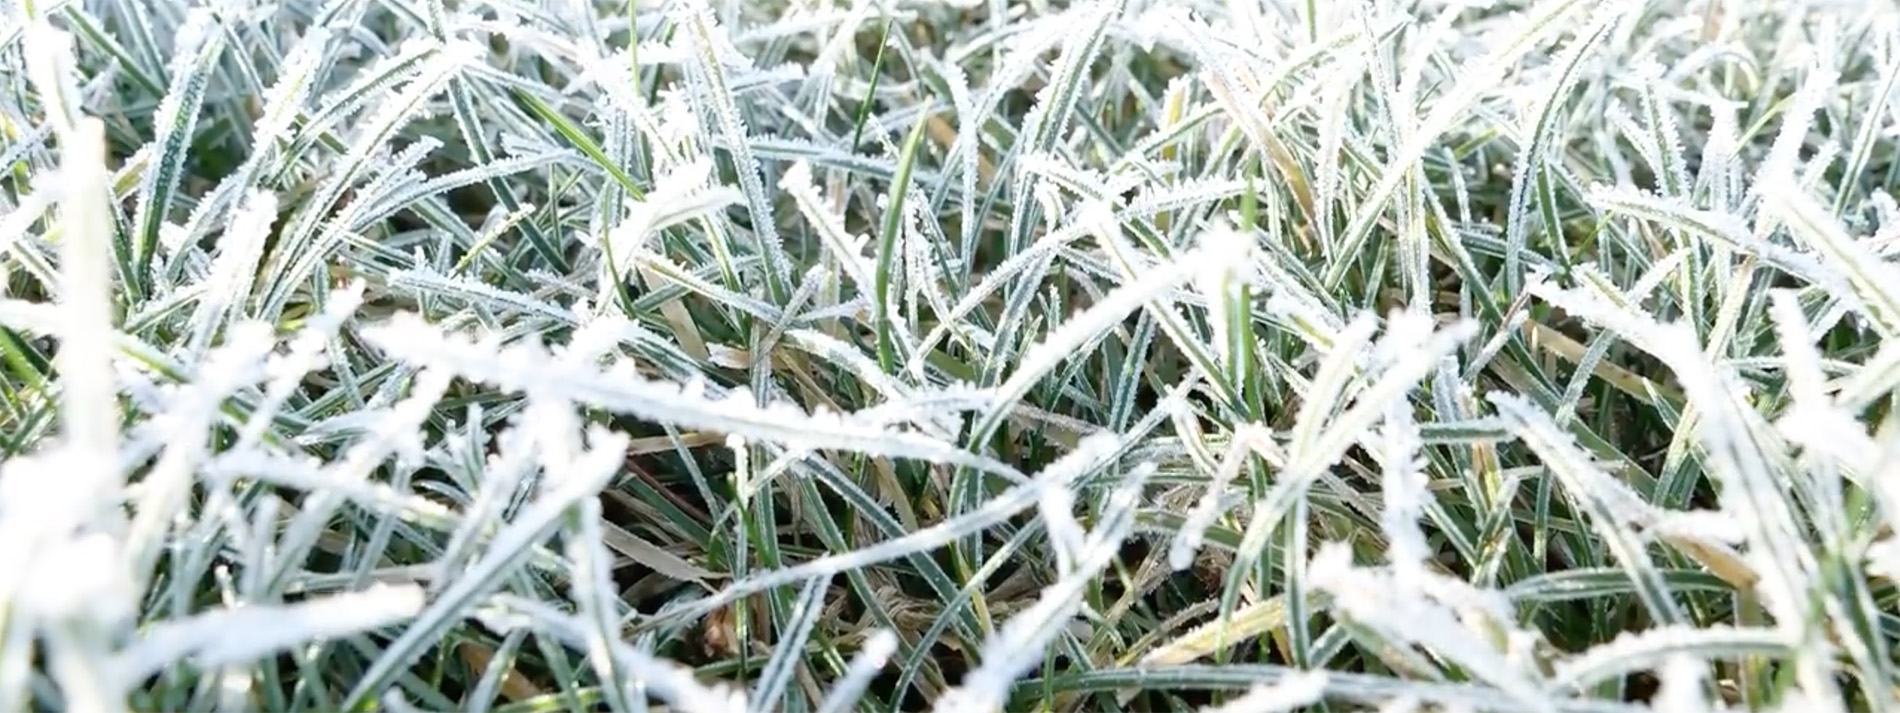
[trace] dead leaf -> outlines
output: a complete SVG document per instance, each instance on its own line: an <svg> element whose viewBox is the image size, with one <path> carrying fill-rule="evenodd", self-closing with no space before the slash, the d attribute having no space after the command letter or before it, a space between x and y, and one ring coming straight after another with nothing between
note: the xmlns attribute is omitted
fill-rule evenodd
<svg viewBox="0 0 1900 713"><path fill-rule="evenodd" d="M614 552L665 576L681 581L691 582L711 590L708 580L719 578L723 576L700 567L612 523L603 523L605 545Z"/></svg>
<svg viewBox="0 0 1900 713"><path fill-rule="evenodd" d="M502 697L512 703L539 697L546 694L517 671L511 669L503 675L501 690ZM457 646L457 652L465 664L475 671L487 671L495 659L495 650L485 644L472 641L464 641Z"/></svg>

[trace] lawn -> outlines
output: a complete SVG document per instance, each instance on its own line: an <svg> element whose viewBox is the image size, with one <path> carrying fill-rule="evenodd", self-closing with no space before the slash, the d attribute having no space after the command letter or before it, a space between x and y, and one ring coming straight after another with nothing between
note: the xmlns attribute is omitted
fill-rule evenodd
<svg viewBox="0 0 1900 713"><path fill-rule="evenodd" d="M1900 5L1831 0L8 0L0 14L0 711L671 711L682 713L1325 711L1550 713L1900 711L1900 263Z"/></svg>

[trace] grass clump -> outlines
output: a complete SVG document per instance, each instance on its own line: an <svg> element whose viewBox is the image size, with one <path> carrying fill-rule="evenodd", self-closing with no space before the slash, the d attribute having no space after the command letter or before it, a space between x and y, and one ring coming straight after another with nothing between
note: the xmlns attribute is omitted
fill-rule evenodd
<svg viewBox="0 0 1900 713"><path fill-rule="evenodd" d="M791 2L436 0L20 0L0 14L0 166L0 710L888 711L1900 711L1893 521L1900 516L1900 270L1895 263L1900 11L1886 5L1735 0Z"/></svg>

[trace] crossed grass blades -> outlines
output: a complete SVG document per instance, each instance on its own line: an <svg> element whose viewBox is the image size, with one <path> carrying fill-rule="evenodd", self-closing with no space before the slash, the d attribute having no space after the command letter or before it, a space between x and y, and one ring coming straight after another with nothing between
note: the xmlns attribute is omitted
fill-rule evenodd
<svg viewBox="0 0 1900 713"><path fill-rule="evenodd" d="M1896 206L1900 12L1892 5L1748 0L941 1L12 0L0 17L0 450L0 710L941 711L1527 711L1900 710L1895 634L1900 448L1891 411L1900 377L1900 206Z"/></svg>

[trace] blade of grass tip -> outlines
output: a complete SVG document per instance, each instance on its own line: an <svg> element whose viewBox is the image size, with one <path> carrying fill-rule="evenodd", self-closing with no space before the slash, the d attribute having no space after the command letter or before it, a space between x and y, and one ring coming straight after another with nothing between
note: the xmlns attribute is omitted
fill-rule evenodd
<svg viewBox="0 0 1900 713"><path fill-rule="evenodd" d="M471 83L467 77L459 75L448 81L448 102L456 120L456 127L462 131L462 139L476 165L490 165L496 163L496 152L488 143L481 119L475 110L475 100L471 95ZM568 261L535 221L520 221L521 233L535 253L555 272L568 272ZM486 182L495 199L510 216L523 212L523 205L512 184L497 177L491 177ZM442 0L429 0L427 26L437 41L448 46L448 9ZM469 257L475 257L481 250L481 245L469 248Z"/></svg>
<svg viewBox="0 0 1900 713"><path fill-rule="evenodd" d="M852 551L855 542L871 540L872 534L890 538L899 538L923 528L913 514L890 515L883 504L851 480L857 475L847 475L835 467L800 466L808 470L798 481L798 497L814 503L824 501L819 485L833 491L854 511L868 520L868 528L849 521L840 523L828 516L816 518L814 529L826 552ZM937 601L949 602L944 616L952 621L962 642L981 640L980 630L988 627L987 619L978 620L983 611L968 611L956 603L960 588L938 563L923 550L901 557L934 593ZM871 568L840 568L854 597L866 602L865 618L868 624L889 631L913 631L915 626L899 623L894 609L902 603L882 596L883 589L868 576ZM930 640L913 637L892 641L893 651L884 655L900 654L908 658L925 654L931 647ZM925 675L933 686L943 686L941 671L933 664ZM905 671L888 690L906 691L911 688ZM901 494L894 499L904 502ZM907 503L899 509L909 509ZM859 533L868 529L874 533Z"/></svg>
<svg viewBox="0 0 1900 713"><path fill-rule="evenodd" d="M1847 284L1822 266L1812 255L1783 245L1755 238L1740 218L1728 212L1696 209L1680 201L1672 201L1630 189L1599 186L1590 191L1586 199L1600 210L1618 212L1675 229L1693 233L1720 246L1755 258L1802 281L1820 286L1832 292L1837 288L1845 289ZM1519 292L1519 298L1527 297L1529 293Z"/></svg>
<svg viewBox="0 0 1900 713"><path fill-rule="evenodd" d="M1249 422L1264 419L1261 409L1265 407L1263 396L1262 371L1256 361L1256 340L1254 322L1251 235L1258 218L1257 199L1253 190L1253 178L1250 172L1247 191L1242 194L1243 229L1249 233L1222 229L1210 234L1209 240L1223 240L1236 243L1222 261L1210 264L1201 276L1209 310L1208 320L1214 337L1217 358L1227 370L1226 377L1232 391L1240 396L1243 410L1239 416Z"/></svg>
<svg viewBox="0 0 1900 713"><path fill-rule="evenodd" d="M440 140L424 135L391 156L389 143L404 128L421 120L424 109L452 76L467 69L485 49L470 42L458 41L444 48L429 39L411 43L435 47L413 77L393 91L380 93L385 100L365 111L349 145L337 144L338 157L318 179L312 197L301 204L276 242L269 269L262 271L271 278L263 287L263 296L253 315L263 319L280 321L306 286L330 273L325 265L334 261L343 246L379 247L376 242L364 240L330 218L340 205L345 215L365 206L361 194L351 199L352 188L365 178L373 184L387 184L416 174L409 168L440 145ZM456 226L464 233L468 227L456 219Z"/></svg>
<svg viewBox="0 0 1900 713"><path fill-rule="evenodd" d="M1563 21L1583 0L1554 0L1540 4L1511 29L1515 33L1502 35L1508 39L1492 48L1485 55L1466 64L1472 71L1462 74L1457 84L1434 101L1434 110L1421 120L1419 129L1412 132L1394 154L1382 176L1354 212L1354 216L1341 237L1340 255L1356 255L1384 214L1386 206L1411 172L1406 168L1412 166L1452 128L1458 119L1488 92L1496 89L1509 71L1520 59L1540 45L1547 36L1564 28ZM1334 263L1323 276L1323 283L1330 291L1339 289L1351 269L1360 263L1356 260L1343 259Z"/></svg>
<svg viewBox="0 0 1900 713"><path fill-rule="evenodd" d="M396 677L441 636L446 629L473 610L478 600L506 584L507 576L561 522L568 510L582 499L595 497L622 465L627 439L626 435L596 430L589 439L590 450L576 454L559 472L559 481L493 537L484 556L439 594L360 676L340 708L355 712L387 688ZM571 429L579 426L569 408L549 405L539 409L532 406L538 431L566 436Z"/></svg>
<svg viewBox="0 0 1900 713"><path fill-rule="evenodd" d="M982 442L994 434L1015 404L1044 376L1093 340L1102 337L1130 313L1161 297L1212 264L1235 262L1247 245L1244 241L1218 241L1180 256L1176 259L1149 269L1132 282L1121 285L1102 299L1058 326L1040 342L1025 351L1016 368L993 395L995 406L985 412L971 436L973 442ZM1105 204L1092 203L1084 211L1084 220L1097 223L1115 221L1112 212Z"/></svg>
<svg viewBox="0 0 1900 713"><path fill-rule="evenodd" d="M90 13L83 8L68 5L61 8L61 15L72 29L86 38L87 42L116 61L115 70L122 72L149 96L163 98L166 89L159 80L163 77L156 78L141 64L110 30L105 27Z"/></svg>
<svg viewBox="0 0 1900 713"><path fill-rule="evenodd" d="M469 78L459 75L451 80L448 92L454 115L474 164L486 166L495 162L495 152L484 139L485 133L479 111L468 87ZM569 270L569 263L553 241L534 220L521 220L515 223L532 248L553 271L564 273ZM497 176L484 181L501 207L511 215L533 210L519 199L511 182ZM479 248L470 248L469 257L478 254ZM605 166L613 164L596 159L596 163ZM616 176L616 181L626 185L630 180L622 181Z"/></svg>
<svg viewBox="0 0 1900 713"><path fill-rule="evenodd" d="M1204 270L1204 265L1237 262L1248 243L1236 240L1217 240L1156 266L1119 287L1078 314L1061 323L1042 340L1024 351L1015 370L996 390L992 407L984 412L973 427L969 439L972 443L985 443L1000 429L1013 407L1049 373L1097 339L1104 338L1132 312L1143 308ZM982 501L982 482L965 468L956 474L952 495L953 511ZM1106 203L1090 202L1083 210L1083 222L1096 225L1113 224L1117 220ZM1210 373L1217 376L1222 373L1217 366Z"/></svg>
<svg viewBox="0 0 1900 713"><path fill-rule="evenodd" d="M874 57L867 89L856 116L850 147L854 152L862 144L862 131L875 100L876 91L879 85L883 63L889 43L891 26L895 23L887 17L883 24L877 51ZM919 118L920 125L927 122L928 116Z"/></svg>
<svg viewBox="0 0 1900 713"><path fill-rule="evenodd" d="M1531 287L1542 300L1574 316L1619 331L1627 342L1655 356L1675 372L1687 401L1695 405L1700 415L1693 432L1704 451L1705 470L1721 487L1721 509L1734 514L1742 526L1752 550L1763 554L1750 558L1758 564L1763 603L1771 606L1773 615L1798 636L1814 636L1816 631L1806 614L1817 565L1812 551L1805 543L1784 489L1792 469L1782 449L1764 441L1769 430L1761 415L1745 405L1730 373L1706 357L1695 335L1682 324L1665 325L1585 292L1560 290L1543 283ZM1816 653L1803 649L1799 668L1811 684L1829 687L1811 669ZM1763 194L1771 200L1788 200L1779 188ZM1810 211L1825 216L1825 210L1809 201Z"/></svg>
<svg viewBox="0 0 1900 713"><path fill-rule="evenodd" d="M1183 571L1191 567L1208 530L1213 526L1227 507L1228 487L1238 477L1246 462L1252 443L1263 436L1264 426L1246 425L1236 430L1231 437L1228 448L1209 478L1202 496L1187 514L1184 524L1175 535L1169 551L1169 564L1174 571Z"/></svg>
<svg viewBox="0 0 1900 713"><path fill-rule="evenodd" d="M513 93L519 103L536 116L549 123L556 133L593 161L636 200L644 200L645 194L631 175L611 160L603 149L597 143L570 120L538 97L521 88L514 88Z"/></svg>
<svg viewBox="0 0 1900 713"><path fill-rule="evenodd" d="M159 245L159 233L184 177L186 156L191 146L211 78L212 68L223 50L225 34L216 28L217 21L209 10L194 8L174 40L179 59L172 71L172 82L153 119L158 132L152 165L141 181L135 222L138 226L132 256L132 274L125 275L127 288L135 301L153 291L148 283L152 262Z"/></svg>
<svg viewBox="0 0 1900 713"><path fill-rule="evenodd" d="M1826 393L1820 354L1794 292L1787 290L1770 292L1770 308L1793 403L1776 425L1789 441L1813 455L1814 464L1836 459L1855 462L1854 453L1873 453L1881 450L1862 437L1851 412L1833 405ZM1892 665L1888 641L1874 630L1881 615L1866 589L1869 584L1862 575L1844 573L1835 577L1841 613L1830 616L1832 633L1856 668L1878 681L1892 680L1888 673ZM1838 469L1813 467L1817 489L1829 491L1826 503L1839 512L1854 508L1845 504ZM1875 702L1869 709L1883 711L1894 709L1900 691L1874 690L1882 685L1863 681L1862 687ZM1894 488L1885 480L1871 488L1874 501L1889 512L1894 512ZM1834 513L1816 513L1816 530L1843 533L1850 528ZM1837 561L1823 564L1824 570L1853 566ZM1882 466L1874 466L1863 471L1879 472ZM1830 542L1829 549L1841 547ZM1831 515L1835 522L1824 522Z"/></svg>
<svg viewBox="0 0 1900 713"><path fill-rule="evenodd" d="M1745 201L1749 198L1765 199L1774 197L1769 189L1777 174L1788 173L1791 183L1815 118L1829 97L1837 88L1838 72L1815 65L1802 81L1796 92L1777 103L1774 109L1765 113L1742 139L1748 141L1772 118L1780 115L1782 123L1764 158L1757 169ZM1757 211L1754 233L1757 238L1766 238L1771 234L1782 216L1773 211Z"/></svg>
<svg viewBox="0 0 1900 713"><path fill-rule="evenodd" d="M829 588L829 577L820 577L809 580L801 590L791 612L792 616L785 624L774 646L773 654L766 664L750 698L749 713L772 713L780 703L786 690L792 682L799 661L806 653L806 644L817 627L825 601L824 595Z"/></svg>
<svg viewBox="0 0 1900 713"><path fill-rule="evenodd" d="M704 113L714 125L702 127L704 135L723 138L740 186L746 197L757 247L765 263L766 288L773 304L783 305L793 292L791 281L795 279L777 229L771 196L767 193L761 164L751 147L751 138L735 100L737 95L724 66L733 47L706 0L697 0L679 11L678 17L689 37L690 57L685 60L685 73L692 100L703 104Z"/></svg>
<svg viewBox="0 0 1900 713"><path fill-rule="evenodd" d="M1068 129L1074 119L1090 69L1105 43L1108 25L1121 11L1120 6L1102 2L1090 2L1076 5L1064 15L1074 18L1075 27L1065 37L1047 85L1036 93L1035 104L1024 119L1019 143L1011 149L1011 154L1053 153L1058 143L1068 135ZM1041 202L1036 199L1037 174L1020 170L1009 187L1015 204L1011 217L1007 245L1012 253L1021 251L1029 241L1031 232L1040 218Z"/></svg>
<svg viewBox="0 0 1900 713"><path fill-rule="evenodd" d="M141 481L137 507L128 532L127 555L141 586L147 586L163 551L169 548L168 532L188 511L195 473L210 445L206 436L214 430L221 415L219 408L231 395L249 386L277 345L269 325L251 323L230 329L223 344L202 362L204 369L190 388L168 407L167 420L176 424L158 460Z"/></svg>
<svg viewBox="0 0 1900 713"><path fill-rule="evenodd" d="M868 689L878 672L896 651L898 641L896 635L887 629L879 629L868 636L859 652L851 660L845 673L826 695L818 709L818 713L849 713L862 697L864 691Z"/></svg>
<svg viewBox="0 0 1900 713"><path fill-rule="evenodd" d="M1156 470L1156 465L1148 461L1131 469L1109 498L1100 523L1087 534L1086 548L1073 570L1045 588L1033 604L1008 620L983 646L981 665L966 675L960 686L936 700L932 710L936 713L976 713L1004 709L1014 683L1035 666L1036 661L1061 634L1077 611L1083 606L1088 585L1119 556L1121 545L1135 524L1134 511L1141 489Z"/></svg>
<svg viewBox="0 0 1900 713"><path fill-rule="evenodd" d="M918 117L904 143L888 198L883 206L885 213L878 240L876 269L873 276L875 303L873 307L878 338L879 365L886 373L897 374L898 346L893 330L891 311L894 307L891 291L899 256L898 241L902 233L906 215L905 204L911 184L911 175L923 143L929 117L928 113Z"/></svg>
<svg viewBox="0 0 1900 713"><path fill-rule="evenodd" d="M1875 328L1889 340L1900 336L1900 271L1849 235L1845 226L1796 183L1790 171L1779 171L1768 174L1760 184L1761 195L1769 209L1782 215L1793 233L1813 247L1828 263L1827 267L1843 276Z"/></svg>
<svg viewBox="0 0 1900 713"><path fill-rule="evenodd" d="M1297 425L1293 443L1289 446L1287 466L1269 491L1259 497L1234 563L1224 577L1222 613L1232 612L1242 585L1266 549L1270 537L1294 502L1306 498L1312 483L1324 475L1326 468L1339 460L1363 433L1381 421L1392 404L1402 402L1438 365L1440 360L1454 353L1476 333L1475 323L1465 319L1434 332L1431 317L1409 312L1395 312L1386 336L1373 347L1385 353L1404 354L1358 388L1349 405L1321 429L1303 422ZM1335 405L1345 403L1343 391L1354 381L1346 376L1366 352L1365 348L1346 350L1335 347L1322 369L1331 385L1307 397ZM1319 421L1333 408L1308 412L1304 404L1299 418ZM1370 333L1365 326L1356 326L1349 336L1363 346ZM1353 324L1364 325L1371 318L1363 318Z"/></svg>
<svg viewBox="0 0 1900 713"><path fill-rule="evenodd" d="M1084 438L1075 451L1067 453L1038 473L1035 480L1018 484L971 509L922 528L906 532L857 549L825 555L780 569L756 573L743 580L735 581L711 595L676 608L669 616L700 615L746 596L816 577L847 573L877 564L930 551L975 535L1018 516L1022 511L1035 507L1044 488L1070 487L1074 482L1098 471L1126 448L1118 434L1102 433ZM956 587L947 587L938 591L946 600L955 597Z"/></svg>
<svg viewBox="0 0 1900 713"><path fill-rule="evenodd" d="M1838 218L1843 214L1855 193L1851 188L1858 181L1868 165L1886 122L1873 118L1887 116L1887 109L1900 85L1900 51L1889 49L1890 56L1879 75L1879 88L1872 103L1865 108L1865 114L1855 138L1853 146L1842 176L1843 185L1837 192L1832 213Z"/></svg>
<svg viewBox="0 0 1900 713"><path fill-rule="evenodd" d="M1650 616L1663 625L1673 625L1685 619L1670 590L1645 552L1646 542L1632 529L1630 519L1647 515L1644 503L1612 476L1591 463L1588 455L1572 443L1551 417L1522 399L1494 392L1489 399L1519 438L1534 451L1589 518L1602 541L1625 571Z"/></svg>
<svg viewBox="0 0 1900 713"><path fill-rule="evenodd" d="M209 268L208 293L200 303L195 326L188 342L188 352L194 355L203 355L219 330L226 328L233 310L241 314L253 289L258 265L262 262L272 225L278 214L277 196L272 192L254 190L248 192L236 215L231 218L220 238Z"/></svg>
<svg viewBox="0 0 1900 713"><path fill-rule="evenodd" d="M45 386L51 365L49 360L20 333L10 328L0 328L0 359L4 359L6 365L13 378L18 379L20 384L27 388L40 389ZM8 403L9 407L18 407L19 401ZM13 388L15 384L8 384L8 388Z"/></svg>
<svg viewBox="0 0 1900 713"><path fill-rule="evenodd" d="M1547 186L1547 164L1556 158L1557 148L1562 145L1562 110L1572 89L1580 79L1580 70L1593 49L1605 40L1621 16L1626 3L1613 3L1602 8L1589 29L1580 32L1557 58L1556 65L1562 69L1551 82L1551 91L1544 96L1530 131L1530 143L1521 151L1508 205L1505 280L1506 294L1518 294L1523 281L1522 253L1527 249L1529 216L1532 210L1532 182ZM1547 235L1560 236L1562 227L1553 220L1555 216L1545 211Z"/></svg>

